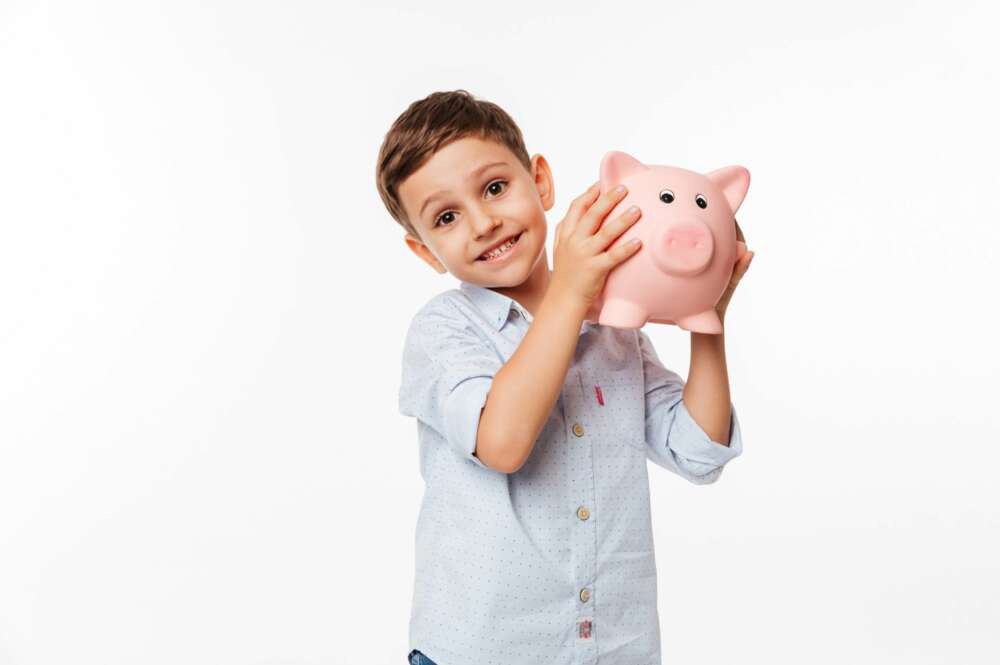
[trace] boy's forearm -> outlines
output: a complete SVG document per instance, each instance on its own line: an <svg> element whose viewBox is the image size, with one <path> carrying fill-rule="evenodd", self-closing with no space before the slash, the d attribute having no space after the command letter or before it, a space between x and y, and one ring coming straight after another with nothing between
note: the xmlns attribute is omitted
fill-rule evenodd
<svg viewBox="0 0 1000 665"><path fill-rule="evenodd" d="M579 331L587 311L586 305L570 297L563 297L559 291L550 288L541 302L528 330L515 352L495 375L480 420L476 454L487 465L506 472L516 471L526 461L558 398L579 339Z"/></svg>
<svg viewBox="0 0 1000 665"><path fill-rule="evenodd" d="M691 353L689 373L683 392L683 401L691 416L712 440L728 446L731 415L731 398L726 361L724 333L715 335L691 332Z"/></svg>

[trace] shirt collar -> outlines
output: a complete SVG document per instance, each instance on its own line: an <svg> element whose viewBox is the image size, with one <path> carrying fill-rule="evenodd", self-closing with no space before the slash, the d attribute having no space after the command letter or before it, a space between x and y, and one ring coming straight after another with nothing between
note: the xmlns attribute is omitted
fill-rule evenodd
<svg viewBox="0 0 1000 665"><path fill-rule="evenodd" d="M509 319L511 309L515 309L529 322L533 319L528 312L511 298L491 289L467 282L461 281L460 288L470 299L496 330L502 329ZM585 320L581 326L580 333L586 332L597 325Z"/></svg>

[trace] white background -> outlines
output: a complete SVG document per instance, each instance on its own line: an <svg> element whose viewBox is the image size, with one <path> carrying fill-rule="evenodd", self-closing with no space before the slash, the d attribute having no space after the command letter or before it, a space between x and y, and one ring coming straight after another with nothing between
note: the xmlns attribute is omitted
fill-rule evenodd
<svg viewBox="0 0 1000 665"><path fill-rule="evenodd" d="M726 335L733 399L744 427L745 451L713 486L696 486L651 465L664 663L996 663L1000 658L1000 503L996 286L1000 214L996 11L986 3L877 2L495 3L28 2L0 4L0 664L400 665L406 661L415 520L422 495L415 423L396 412L405 326L424 301L457 283L412 257L374 190L375 157L386 129L407 104L436 90L463 88L503 106L553 167L557 196L549 234L575 196L596 179L599 160L607 150L704 171L738 162L751 170L752 186L738 217L756 258L728 310ZM663 361L686 377L690 336L674 326L648 326Z"/></svg>

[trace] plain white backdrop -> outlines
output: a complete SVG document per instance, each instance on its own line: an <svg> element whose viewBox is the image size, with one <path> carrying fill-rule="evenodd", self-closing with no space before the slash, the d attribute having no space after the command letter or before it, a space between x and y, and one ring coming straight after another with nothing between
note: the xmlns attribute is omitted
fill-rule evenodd
<svg viewBox="0 0 1000 665"><path fill-rule="evenodd" d="M996 9L988 2L611 2L607 3L19 2L0 4L0 665L400 665L405 662L416 518L422 492L414 422L397 414L399 364L406 325L423 302L458 283L412 257L376 193L373 168L384 133L406 105L436 90L462 88L504 106L523 129L529 153L544 153L554 170L557 202L549 217L550 235L572 199L593 182L603 153L622 149L645 161L702 170L740 163L752 172L751 188L738 218L756 258L729 307L726 338L732 391L746 446L714 486L693 486L655 466L651 471L664 662L988 664L1000 662L1000 526L997 301L1000 206ZM674 326L646 327L666 365L687 376L690 336Z"/></svg>

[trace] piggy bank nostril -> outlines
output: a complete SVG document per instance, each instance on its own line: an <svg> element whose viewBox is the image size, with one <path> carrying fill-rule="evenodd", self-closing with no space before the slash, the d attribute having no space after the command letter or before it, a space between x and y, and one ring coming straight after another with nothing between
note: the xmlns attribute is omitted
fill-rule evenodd
<svg viewBox="0 0 1000 665"><path fill-rule="evenodd" d="M705 237L703 233L698 230L680 228L667 232L666 239L668 246L673 247L677 247L678 243L687 248L701 248L705 241Z"/></svg>

